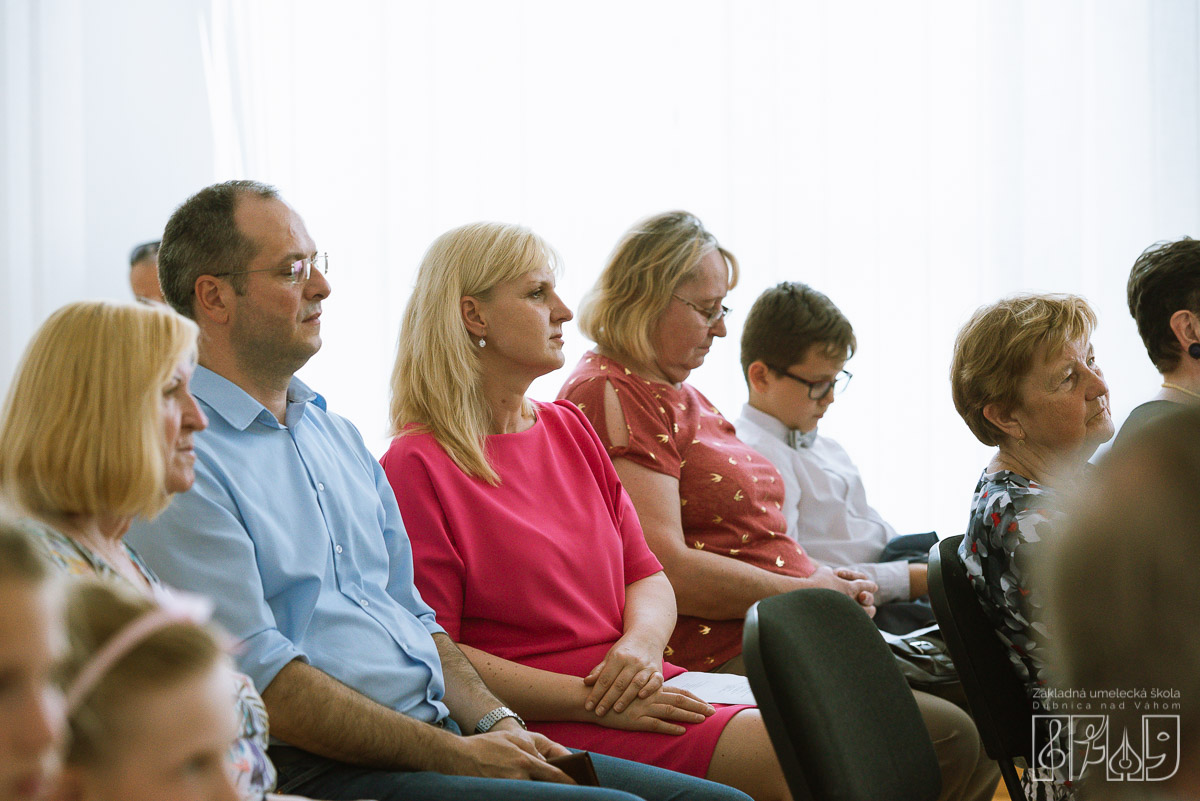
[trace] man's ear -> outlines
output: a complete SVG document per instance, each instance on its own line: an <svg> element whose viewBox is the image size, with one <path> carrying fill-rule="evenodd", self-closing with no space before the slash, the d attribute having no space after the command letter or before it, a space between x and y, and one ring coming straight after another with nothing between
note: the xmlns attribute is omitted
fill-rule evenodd
<svg viewBox="0 0 1200 801"><path fill-rule="evenodd" d="M213 276L203 275L196 279L194 287L193 313L197 320L205 319L218 324L226 324L229 320L230 308L234 291L232 285Z"/></svg>
<svg viewBox="0 0 1200 801"><path fill-rule="evenodd" d="M483 338L487 337L487 326L483 306L480 300L472 296L463 296L460 300L460 312L467 330L472 337Z"/></svg>
<svg viewBox="0 0 1200 801"><path fill-rule="evenodd" d="M752 391L760 393L766 392L770 385L771 372L769 367L765 363L760 360L756 360L749 365L747 369L747 383Z"/></svg>
<svg viewBox="0 0 1200 801"><path fill-rule="evenodd" d="M990 422L1013 440L1022 441L1025 437L1025 433L1016 412L998 403L993 402L984 406L982 411L984 418Z"/></svg>
<svg viewBox="0 0 1200 801"><path fill-rule="evenodd" d="M1186 354L1190 345L1194 343L1200 342L1200 324L1195 313L1185 309L1181 309L1173 313L1169 320L1170 326L1182 350Z"/></svg>

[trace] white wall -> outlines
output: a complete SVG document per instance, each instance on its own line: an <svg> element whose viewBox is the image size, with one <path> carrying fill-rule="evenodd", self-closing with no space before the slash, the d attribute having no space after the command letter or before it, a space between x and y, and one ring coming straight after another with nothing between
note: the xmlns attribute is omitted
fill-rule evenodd
<svg viewBox="0 0 1200 801"><path fill-rule="evenodd" d="M394 335L417 262L434 235L480 217L527 223L548 238L567 257L562 294L575 307L622 230L641 215L679 206L697 212L745 266L742 283L731 296L730 333L691 380L732 418L745 395L736 358L743 315L761 288L781 280L805 280L832 296L856 325L861 350L848 366L856 378L822 425L858 458L874 501L902 530L961 531L974 481L988 456L951 409L947 375L952 334L976 306L1017 290L1077 292L1100 311L1097 354L1109 377L1117 421L1158 383L1123 304L1124 279L1136 254L1156 240L1200 233L1200 12L1196 0L753 0L611 0L602 6L553 0L459 0L455 3L303 0L2 0L0 234L0 390L7 386L17 353L37 323L63 302L92 295L125 297L125 252L136 242L155 237L175 204L213 180L248 176L277 183L331 257L333 293L325 308L325 348L302 374L381 448ZM560 374L538 380L531 395L553 396ZM569 326L569 364L588 344ZM206 86L203 47L209 47L216 83Z"/></svg>
<svg viewBox="0 0 1200 801"><path fill-rule="evenodd" d="M65 302L90 297L129 298L127 254L136 243L158 238L169 214L187 195L214 180L213 137L202 69L199 29L209 4L203 0L128 0L95 3L88 0L3 0L0 71L3 168L0 178L0 271L5 291L0 294L0 391L5 391L24 342L47 315Z"/></svg>

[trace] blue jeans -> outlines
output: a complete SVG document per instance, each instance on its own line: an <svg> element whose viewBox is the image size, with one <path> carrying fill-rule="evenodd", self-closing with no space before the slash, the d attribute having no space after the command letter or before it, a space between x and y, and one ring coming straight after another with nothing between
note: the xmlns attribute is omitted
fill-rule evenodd
<svg viewBox="0 0 1200 801"><path fill-rule="evenodd" d="M660 801L750 801L748 796L732 788L679 773L598 754L591 754L601 787L585 787L542 782L445 775L432 772L385 771L358 767L317 756L297 748L277 746L268 750L279 775L277 792L298 794L328 801L354 801L361 798L379 801L445 801L453 799L469 799L481 801Z"/></svg>

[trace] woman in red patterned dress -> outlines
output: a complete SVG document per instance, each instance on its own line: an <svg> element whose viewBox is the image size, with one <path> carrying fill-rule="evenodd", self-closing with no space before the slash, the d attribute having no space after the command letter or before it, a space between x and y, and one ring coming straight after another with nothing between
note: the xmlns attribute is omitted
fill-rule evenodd
<svg viewBox="0 0 1200 801"><path fill-rule="evenodd" d="M583 357L559 394L575 403L591 421L608 452L640 518L646 540L675 589L679 618L667 649L667 657L689 669L742 673L742 630L745 612L758 600L795 589L819 586L842 591L873 615L875 585L860 573L816 565L785 532L782 479L768 460L738 439L733 427L701 393L685 381L703 362L716 337L726 336L724 299L739 277L737 261L689 212L675 211L649 217L626 232L581 308L579 327L598 346ZM986 758L970 717L947 701L917 692L917 700L933 739L943 774L942 799L987 799L999 778L995 764Z"/></svg>

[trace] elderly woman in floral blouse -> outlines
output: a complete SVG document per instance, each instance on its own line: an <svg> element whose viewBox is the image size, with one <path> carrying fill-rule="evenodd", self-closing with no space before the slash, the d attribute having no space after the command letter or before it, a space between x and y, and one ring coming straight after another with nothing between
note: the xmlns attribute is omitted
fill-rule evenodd
<svg viewBox="0 0 1200 801"><path fill-rule="evenodd" d="M1041 595L1027 578L1040 542L1050 539L1063 513L1055 506L1059 493L1075 485L1098 446L1112 437L1114 428L1109 409L1108 390L1090 341L1097 317L1084 299L1070 295L1017 295L979 309L957 335L951 372L954 406L980 442L998 448L979 480L973 497L969 525L959 553L984 608L1031 693L1046 682L1038 619ZM1027 794L1057 797L1071 794L1068 786L1033 779L1028 770L1024 778Z"/></svg>

